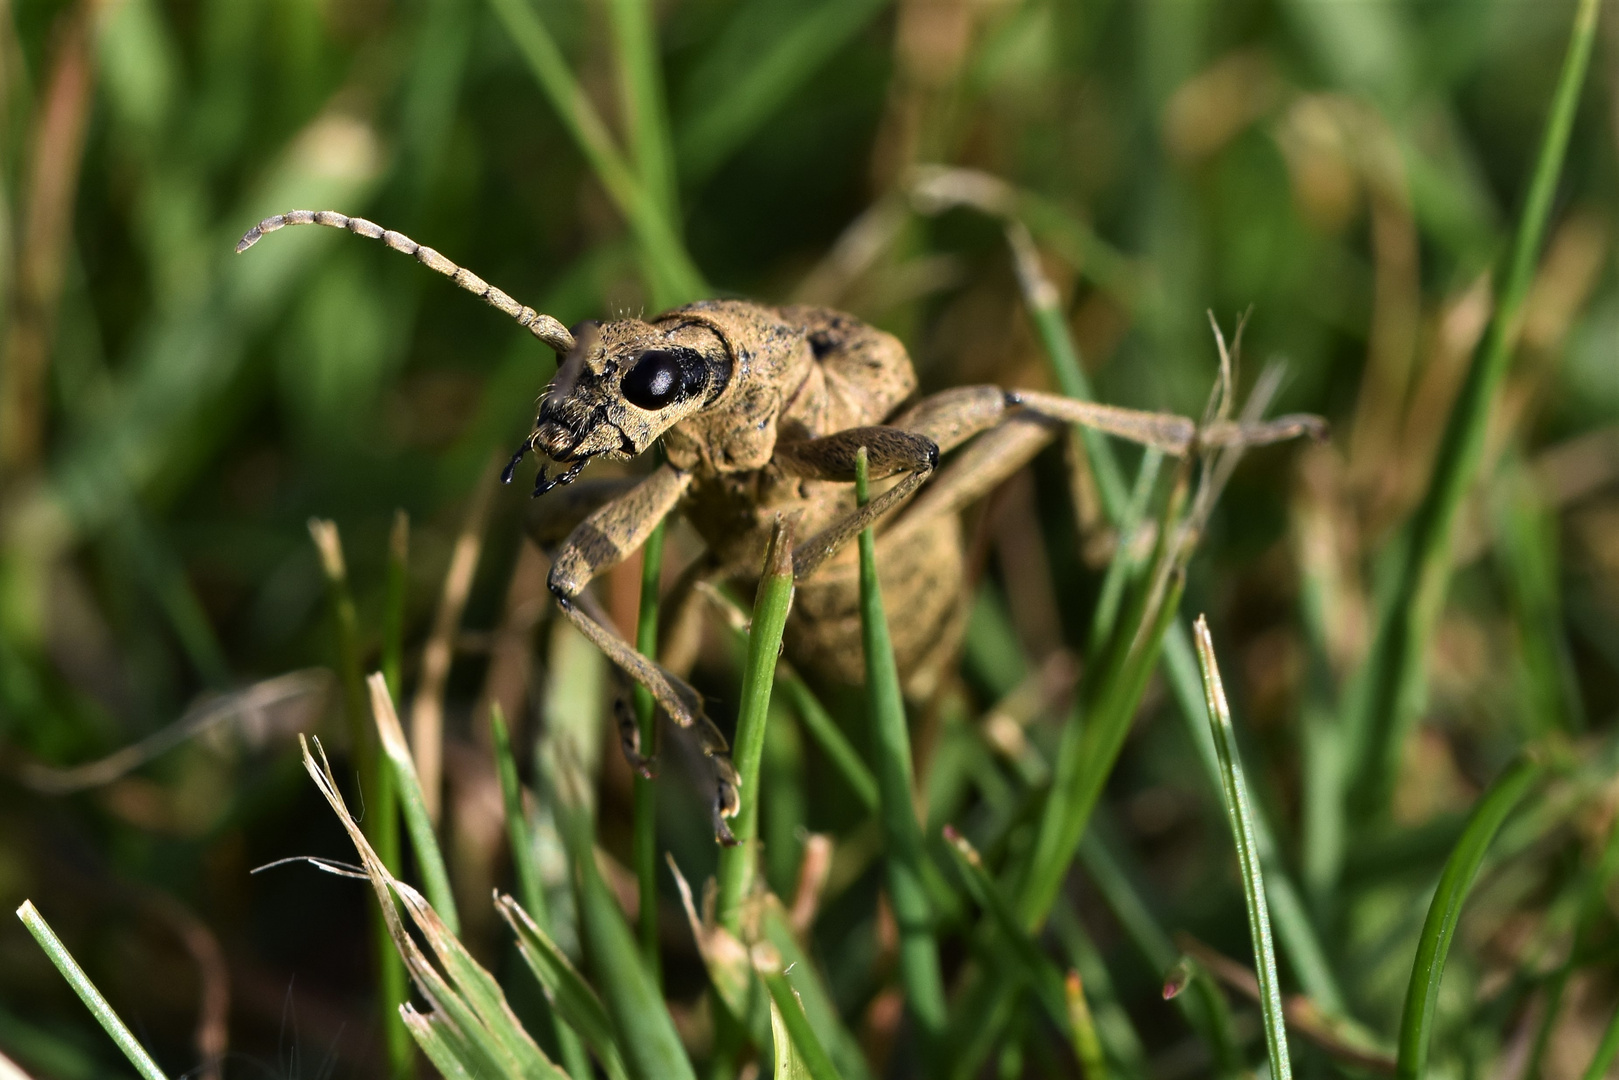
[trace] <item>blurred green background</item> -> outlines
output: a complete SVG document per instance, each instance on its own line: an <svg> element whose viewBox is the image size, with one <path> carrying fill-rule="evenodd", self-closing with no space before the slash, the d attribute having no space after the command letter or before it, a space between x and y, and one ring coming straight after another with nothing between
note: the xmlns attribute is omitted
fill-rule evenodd
<svg viewBox="0 0 1619 1080"><path fill-rule="evenodd" d="M1248 308L1243 384L1274 358L1288 365L1278 408L1328 416L1331 444L1256 452L1238 473L1192 566L1184 611L1208 611L1242 730L1250 778L1306 894L1353 1014L1392 1039L1426 899L1468 807L1518 746L1549 740L1592 768L1559 780L1479 887L1445 986L1448 1075L1479 1075L1525 1051L1618 795L1595 763L1613 761L1619 644L1619 282L1611 254L1619 204L1619 8L1606 7L1509 374L1494 404L1483 468L1456 530L1457 575L1428 657L1428 708L1394 753L1391 808L1312 879L1311 772L1311 734L1369 648L1379 561L1426 490L1441 431L1492 310L1492 285L1524 198L1575 7L1562 0L667 0L653 5L681 231L713 294L837 305L902 337L927 391L970 382L1052 386L998 223L915 195L935 164L979 170L1012 185L1100 400L1199 416L1217 368L1207 311L1229 329ZM9 0L0 19L0 905L32 897L171 1073L199 1064L198 1028L227 1031L232 1074L383 1075L363 887L296 866L248 872L290 854L345 856L345 839L297 764L295 731L343 739L341 694L231 699L205 733L75 792L63 772L163 731L196 706L286 672L334 665L337 650L309 517L339 524L369 667L378 663L389 530L401 507L411 520L404 684L410 698L456 541L472 514L483 540L446 684L446 841L473 951L499 971L508 946L481 897L507 877L482 712L496 699L532 738L556 656L541 568L520 546L526 491L498 488L476 519L493 463L525 435L554 358L512 322L381 246L316 228L276 234L242 257L232 245L258 219L293 208L336 209L405 232L564 323L658 310L658 272L550 102L499 10L517 5L542 19L610 129L626 129L607 7L588 0ZM960 692L977 718L1025 671L1045 671L1052 702L1069 695L1108 550L1105 530L1081 537L1064 453L1051 450L968 519L986 598ZM1224 817L1162 688L1151 685L1098 821L1161 924L1250 957ZM80 1080L122 1068L20 926L0 926L0 1048L38 1076ZM1089 880L1076 874L1068 886L1158 1077L1204 1074L1208 1059ZM860 867L824 911L816 940L844 1017L882 1052L885 929L873 906L880 876ZM1602 908L1544 1063L1548 1076L1578 1076L1619 996L1613 918ZM763 797L771 880L789 892L803 828L861 835L813 758ZM714 861L699 782L672 768L660 792L660 838L694 878ZM670 888L664 939L670 1001L695 1015L703 975ZM627 859L630 779L604 720L601 843ZM965 818L1027 780L985 746L956 807ZM716 636L697 671L726 723L737 676ZM639 567L610 574L602 593L622 625L633 625ZM1033 1052L993 1059L1002 1076L1062 1071ZM673 532L668 572L697 553L692 533Z"/></svg>

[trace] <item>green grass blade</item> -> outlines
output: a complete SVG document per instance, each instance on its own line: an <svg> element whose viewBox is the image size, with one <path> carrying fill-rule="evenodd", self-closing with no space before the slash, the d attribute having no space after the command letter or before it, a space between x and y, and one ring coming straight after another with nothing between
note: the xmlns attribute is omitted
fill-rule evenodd
<svg viewBox="0 0 1619 1080"><path fill-rule="evenodd" d="M1002 940L1010 947L1010 957L1024 982L1032 989L1053 1022L1061 1028L1068 1024L1071 1017L1062 974L1023 929L996 882L989 875L978 852L969 841L952 827L945 826L945 838L957 870L974 900L988 913Z"/></svg>
<svg viewBox="0 0 1619 1080"><path fill-rule="evenodd" d="M491 705L490 724L494 753L502 794L510 850L522 905L537 926L550 926L550 918L544 890L536 863L507 726L497 701ZM561 1058L569 1074L577 1080L590 1080L591 1072L578 1036L567 1023L550 1012L546 1018L552 1028Z"/></svg>
<svg viewBox="0 0 1619 1080"><path fill-rule="evenodd" d="M37 943L95 1018L145 1080L166 1080L163 1072L120 1018L31 902L26 899L16 913Z"/></svg>
<svg viewBox="0 0 1619 1080"><path fill-rule="evenodd" d="M1607 1074L1616 1057L1619 1057L1619 1011L1616 1012L1604 1032L1603 1036L1595 1053L1583 1076L1583 1080L1602 1080Z"/></svg>
<svg viewBox="0 0 1619 1080"><path fill-rule="evenodd" d="M777 1077L801 1076L816 1080L842 1080L827 1051L816 1034L799 999L784 973L781 955L769 944L754 945L751 954L754 970L768 991L771 1001L771 1029L776 1052Z"/></svg>
<svg viewBox="0 0 1619 1080"><path fill-rule="evenodd" d="M1325 1009L1341 1016L1345 1011L1344 998L1297 889L1278 863L1270 829L1256 806L1254 822L1275 908L1276 930L1291 963L1310 996ZM1093 398L1066 320L1057 302L1057 294L1040 269L1038 252L1020 229L1009 226L1007 234L1019 272L1020 285L1056 382L1066 395L1089 400ZM1178 620L1162 634L1162 647L1169 684L1214 788L1220 788L1218 761L1210 737L1190 635ZM1126 537L1134 495L1125 498L1122 476L1108 441L1086 428L1086 461L1096 482L1107 518ZM1024 195L1018 203L1025 211L1037 205Z"/></svg>
<svg viewBox="0 0 1619 1080"><path fill-rule="evenodd" d="M541 985L558 1016L578 1038L582 1038L602 1065L610 1080L625 1080L627 1075L622 1057L616 1045L612 1023L601 1000L542 926L538 920L509 896L496 897L496 908L514 931L520 954Z"/></svg>
<svg viewBox="0 0 1619 1080"><path fill-rule="evenodd" d="M1619 867L1619 819L1609 826L1608 836L1597 864L1590 872L1585 882L1568 956L1552 977L1546 990L1546 999L1534 1042L1523 1075L1530 1080L1538 1080L1541 1074L1541 1065L1557 1023L1568 982L1592 938L1605 920L1607 891Z"/></svg>
<svg viewBox="0 0 1619 1080"><path fill-rule="evenodd" d="M656 787L655 778L638 773L633 777L632 836L632 860L639 887L638 937L643 959L655 981L662 983L658 916ZM635 648L644 656L656 659L658 644L659 594L666 523L660 521L644 543ZM641 755L653 759L658 755L658 738L655 708L651 693L639 684L633 684L632 695Z"/></svg>
<svg viewBox="0 0 1619 1080"><path fill-rule="evenodd" d="M373 713L386 757L391 767L401 800L400 805L428 901L453 935L459 933L459 918L445 863L425 802L411 754L385 681L381 673L375 673L368 679Z"/></svg>
<svg viewBox="0 0 1619 1080"><path fill-rule="evenodd" d="M664 220L672 223L680 220L678 194L652 3L648 0L611 0L608 6L616 47L621 102L627 125L632 158L642 186Z"/></svg>
<svg viewBox="0 0 1619 1080"><path fill-rule="evenodd" d="M758 853L757 841L760 767L771 696L782 637L793 594L792 546L789 524L778 520L767 551L755 602L742 681L739 713L732 755L738 778L737 811L729 824L736 841L719 852L717 924L735 935L741 930L742 905L755 879Z"/></svg>
<svg viewBox="0 0 1619 1080"><path fill-rule="evenodd" d="M358 622L338 528L333 521L312 518L308 524L327 582L328 602L338 645L338 665L348 723L350 749L363 795L371 810L363 826L390 873L400 870L397 795L391 769L381 768L366 717L369 706L362 672ZM402 1080L412 1066L411 1040L398 1009L408 997L407 973L380 913L373 910L371 918L379 1004L391 1075Z"/></svg>
<svg viewBox="0 0 1619 1080"><path fill-rule="evenodd" d="M1099 1036L1086 999L1083 981L1077 971L1070 971L1065 982L1065 991L1068 1005L1071 1034L1077 1058L1080 1062L1085 1080L1107 1080L1110 1074Z"/></svg>
<svg viewBox="0 0 1619 1080"><path fill-rule="evenodd" d="M1119 608L1127 586L1139 566L1132 550L1163 460L1163 453L1155 448L1148 448L1144 453L1128 502L1116 524L1117 534L1116 547L1110 560L1093 615L1088 637L1087 655L1096 656L1101 655L1115 628Z"/></svg>
<svg viewBox="0 0 1619 1080"><path fill-rule="evenodd" d="M1444 964L1467 896L1492 841L1503 822L1541 774L1541 766L1529 756L1519 756L1492 785L1475 806L1462 835L1447 860L1421 932L1404 1005L1398 1043L1398 1080L1420 1080L1425 1074Z"/></svg>
<svg viewBox="0 0 1619 1080"><path fill-rule="evenodd" d="M703 102L685 117L678 134L679 161L689 182L702 183L721 165L855 34L886 6L886 0L825 0L816 4L792 8L793 20L774 19L760 47L739 47L724 39L713 49L712 58L693 78L710 89ZM758 28L742 22L757 20L756 5L742 5L733 25L742 33Z"/></svg>
<svg viewBox="0 0 1619 1080"><path fill-rule="evenodd" d="M761 921L763 936L777 951L784 962L783 973L797 997L813 1029L846 1080L873 1080L860 1043L844 1024L832 996L816 966L798 939L784 909L774 896L768 896L764 903Z"/></svg>
<svg viewBox="0 0 1619 1080"><path fill-rule="evenodd" d="M785 660L777 664L775 683L819 746L865 808L874 813L878 808L879 798L876 778L860 754L810 687ZM716 589L709 594L719 604L729 626L745 645L747 639L747 616L727 592Z"/></svg>
<svg viewBox="0 0 1619 1080"><path fill-rule="evenodd" d="M401 1020L410 1035L428 1058L447 1080L476 1080L468 1059L473 1057L462 1038L450 1028L444 1018L424 1016L407 1003L401 1007Z"/></svg>
<svg viewBox="0 0 1619 1080"><path fill-rule="evenodd" d="M1388 798L1404 738L1424 708L1426 652L1444 603L1451 572L1451 535L1457 513L1482 467L1489 417L1510 363L1523 308L1542 247L1594 39L1599 5L1596 0L1579 0L1568 47L1495 310L1483 342L1447 420L1428 490L1399 543L1391 550L1390 588L1383 592L1372 649L1356 683L1347 716L1355 800L1363 812L1379 813Z"/></svg>
<svg viewBox="0 0 1619 1080"><path fill-rule="evenodd" d="M1279 1080L1291 1080L1292 1070L1263 874L1257 849L1248 793L1230 713L1206 621L1200 615L1194 629L1203 676L1207 704L1219 752L1225 804L1237 851L1261 995L1261 1004L1271 1076Z"/></svg>
<svg viewBox="0 0 1619 1080"><path fill-rule="evenodd" d="M1018 918L1028 930L1040 927L1055 900L1070 863L1123 744L1156 659L1165 631L1174 620L1185 575L1175 572L1156 612L1146 611L1143 597L1136 602L1129 618L1122 623L1120 633L1129 637L1127 643L1114 649L1102 668L1088 681L1063 732L1052 784L1018 896Z"/></svg>
<svg viewBox="0 0 1619 1080"><path fill-rule="evenodd" d="M1108 908L1153 971L1163 978L1180 959L1179 950L1150 910L1129 876L1108 848L1093 831L1079 847L1083 866ZM1207 974L1197 969L1188 993L1180 993L1172 999L1190 1027L1203 1039L1221 1073L1232 1073L1242 1069L1228 1001ZM1069 908L1061 904L1055 909L1059 934L1082 929Z"/></svg>
<svg viewBox="0 0 1619 1080"><path fill-rule="evenodd" d="M558 811L573 870L581 943L616 1036L612 1042L619 1047L629 1074L639 1080L695 1080L695 1074L679 1038L660 991L641 962L637 942L614 897L597 869L589 813L583 806L583 791L559 790Z"/></svg>
<svg viewBox="0 0 1619 1080"><path fill-rule="evenodd" d="M660 309L697 299L708 291L701 274L692 262L673 222L664 215L658 200L632 172L605 124L570 71L559 48L527 0L489 0L541 88L641 245L649 273L653 304Z"/></svg>
<svg viewBox="0 0 1619 1080"><path fill-rule="evenodd" d="M874 736L874 753L887 858L889 896L900 933L900 970L910 1009L927 1041L941 1035L946 1019L945 996L923 863L926 858L921 830L913 805L913 768L907 720L877 574L873 529L867 528L859 536L860 605L869 720ZM863 447L857 455L857 498L862 505L868 496L867 456Z"/></svg>

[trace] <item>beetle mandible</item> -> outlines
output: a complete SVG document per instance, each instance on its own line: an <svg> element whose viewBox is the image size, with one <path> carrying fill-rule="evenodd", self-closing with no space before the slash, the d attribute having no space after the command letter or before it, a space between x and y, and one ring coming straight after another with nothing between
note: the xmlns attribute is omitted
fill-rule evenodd
<svg viewBox="0 0 1619 1080"><path fill-rule="evenodd" d="M414 258L514 318L560 355L556 376L541 396L535 426L506 469L505 481L530 451L543 459L533 494L573 483L592 458L633 459L661 441L665 460L647 476L582 486L559 514L531 516L531 534L562 542L555 550L548 586L568 618L682 727L694 729L717 774L716 826L735 809L735 778L724 737L706 715L696 690L608 629L585 589L596 575L634 553L667 515L679 509L706 543L709 552L685 579L757 579L773 527L782 518L802 540L794 549L795 598L785 644L796 664L846 684L863 678L856 567L848 543L865 528L884 522L877 540L879 574L890 611L896 660L910 696L924 696L946 670L960 643L968 609L958 511L1016 472L1067 424L1081 424L1179 456L1234 443L1256 445L1323 431L1320 418L1294 414L1263 423L1196 423L1183 417L1103 405L1038 391L969 385L910 402L918 384L910 358L899 340L840 311L804 306L773 307L739 300L702 301L645 320L623 319L568 329L402 234L334 211L293 211L264 220L242 237L238 254L285 225L320 224L374 239ZM861 507L854 500L856 454L867 451L870 476L890 484ZM977 438L942 470L939 455ZM941 475L886 522L937 471ZM572 526L562 539L557 520Z"/></svg>

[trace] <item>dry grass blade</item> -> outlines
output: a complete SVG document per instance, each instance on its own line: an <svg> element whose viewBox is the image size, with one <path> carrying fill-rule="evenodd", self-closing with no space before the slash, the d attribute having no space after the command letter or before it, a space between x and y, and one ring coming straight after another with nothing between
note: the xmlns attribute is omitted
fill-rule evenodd
<svg viewBox="0 0 1619 1080"><path fill-rule="evenodd" d="M462 529L456 539L428 642L424 646L420 678L412 704L410 718L411 746L425 806L430 820L435 823L439 820L442 788L443 718L445 685L453 657L454 641L479 562L491 500L499 474L498 461L484 469L475 488Z"/></svg>
<svg viewBox="0 0 1619 1080"><path fill-rule="evenodd" d="M421 1042L424 1052L441 1053L446 1045L453 1048L463 1067L474 1075L498 1075L511 1078L565 1080L567 1075L550 1062L517 1020L497 982L472 957L428 901L409 886L393 877L377 856L343 800L317 740L319 762L303 740L303 764L353 842L393 938L418 989L434 1010L428 1018L444 1037L441 1041ZM408 933L398 911L403 910L432 951L435 964ZM412 1033L421 1036L421 1025L414 1025ZM378 675L373 680L374 689L382 681Z"/></svg>
<svg viewBox="0 0 1619 1080"><path fill-rule="evenodd" d="M400 797L400 805L426 891L439 915L448 925L452 934L458 932L459 919L448 874L428 810L416 766L413 760L384 678L381 673L373 673L368 680L372 709L384 751L392 770Z"/></svg>

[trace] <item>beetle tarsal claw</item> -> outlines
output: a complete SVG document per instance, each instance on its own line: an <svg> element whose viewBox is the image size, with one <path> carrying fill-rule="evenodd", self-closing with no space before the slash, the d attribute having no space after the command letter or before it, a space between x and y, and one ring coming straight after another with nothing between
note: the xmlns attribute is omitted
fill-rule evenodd
<svg viewBox="0 0 1619 1080"><path fill-rule="evenodd" d="M635 773L645 779L655 779L657 774L657 760L655 755L642 754L641 732L638 721L630 702L622 692L613 701L613 712L619 728L621 746L627 762Z"/></svg>
<svg viewBox="0 0 1619 1080"><path fill-rule="evenodd" d="M564 471L553 478L548 474L548 467L542 466L537 476L531 497L538 498L556 487L572 484L583 471L588 459L580 458L574 462ZM515 461L508 468L515 467Z"/></svg>

